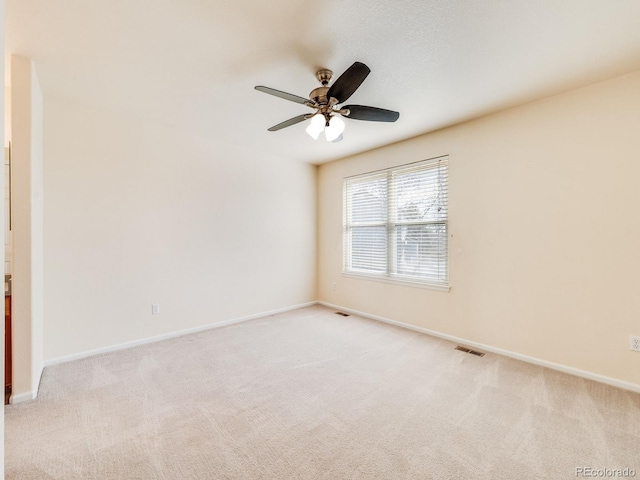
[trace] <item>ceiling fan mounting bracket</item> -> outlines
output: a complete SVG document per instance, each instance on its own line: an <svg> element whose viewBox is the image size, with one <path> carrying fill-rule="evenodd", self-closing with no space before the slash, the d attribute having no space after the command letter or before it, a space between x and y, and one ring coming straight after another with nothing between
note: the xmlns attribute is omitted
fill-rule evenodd
<svg viewBox="0 0 640 480"><path fill-rule="evenodd" d="M328 69L321 69L316 72L316 76L323 86L327 86L333 75L332 71Z"/></svg>

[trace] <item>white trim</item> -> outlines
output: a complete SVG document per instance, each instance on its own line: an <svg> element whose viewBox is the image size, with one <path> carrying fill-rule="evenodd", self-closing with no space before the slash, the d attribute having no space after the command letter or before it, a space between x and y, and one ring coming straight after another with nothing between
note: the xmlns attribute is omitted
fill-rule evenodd
<svg viewBox="0 0 640 480"><path fill-rule="evenodd" d="M35 384L36 385L31 387L34 388L34 399L38 395L42 377L44 369L44 365L42 362L39 366L36 380Z"/></svg>
<svg viewBox="0 0 640 480"><path fill-rule="evenodd" d="M580 369L522 354L499 348L472 341L459 337L446 334L379 316L335 305L322 301L316 303L330 308L390 324L450 341L463 344L481 350L493 353L565 373L634 392L640 393L640 384L633 383Z"/></svg>
<svg viewBox="0 0 640 480"><path fill-rule="evenodd" d="M395 277L390 275L380 275L361 273L354 271L343 271L342 274L345 277L363 280L373 281L396 285L423 288L437 291L448 292L450 291L450 284L435 284L426 282L412 281L406 278Z"/></svg>
<svg viewBox="0 0 640 480"><path fill-rule="evenodd" d="M37 397L42 376L44 368L44 364L40 364L38 372L37 381L35 386L35 390L31 390L17 394L11 394L9 398L9 404L16 404L26 402L34 399Z"/></svg>
<svg viewBox="0 0 640 480"><path fill-rule="evenodd" d="M362 173L350 176L344 177L343 180L372 176L376 174L380 174L392 172L399 170L415 170L421 167L426 167L433 168L439 166L440 162L448 163L449 154L444 154L437 157L427 159L423 159L407 163L367 172Z"/></svg>
<svg viewBox="0 0 640 480"><path fill-rule="evenodd" d="M13 405L14 404L16 404L26 402L32 400L36 398L36 394L35 393L31 391L27 391L19 394L13 394L10 396L9 403Z"/></svg>
<svg viewBox="0 0 640 480"><path fill-rule="evenodd" d="M316 300L305 303L241 317L192 328L140 339L78 353L54 358L45 361L42 367L47 367L58 364L85 358L105 353L113 352L133 347L177 337L212 329L218 328L272 315L310 306L317 304Z"/></svg>

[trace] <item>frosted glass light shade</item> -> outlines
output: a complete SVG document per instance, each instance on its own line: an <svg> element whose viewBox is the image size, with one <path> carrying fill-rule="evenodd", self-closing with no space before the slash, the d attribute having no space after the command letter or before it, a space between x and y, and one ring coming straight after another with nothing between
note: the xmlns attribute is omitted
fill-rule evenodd
<svg viewBox="0 0 640 480"><path fill-rule="evenodd" d="M338 116L332 116L330 120L329 125L325 129L326 140L332 142L338 139L344 131L345 127L344 121Z"/></svg>
<svg viewBox="0 0 640 480"><path fill-rule="evenodd" d="M309 124L305 130L314 140L317 140L320 134L324 130L325 124L325 120L323 115L314 115L311 119Z"/></svg>

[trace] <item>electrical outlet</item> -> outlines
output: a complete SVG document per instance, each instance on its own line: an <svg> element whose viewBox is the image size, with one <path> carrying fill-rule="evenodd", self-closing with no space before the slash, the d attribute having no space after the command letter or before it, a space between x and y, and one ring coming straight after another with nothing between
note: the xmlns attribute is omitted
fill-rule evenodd
<svg viewBox="0 0 640 480"><path fill-rule="evenodd" d="M334 283L333 281L332 286L333 291L336 291L337 289L337 285L335 281Z"/></svg>
<svg viewBox="0 0 640 480"><path fill-rule="evenodd" d="M151 311L152 315L156 315L160 313L160 305L158 304L152 304L151 307Z"/></svg>
<svg viewBox="0 0 640 480"><path fill-rule="evenodd" d="M640 351L640 336L630 336L630 349L634 351Z"/></svg>

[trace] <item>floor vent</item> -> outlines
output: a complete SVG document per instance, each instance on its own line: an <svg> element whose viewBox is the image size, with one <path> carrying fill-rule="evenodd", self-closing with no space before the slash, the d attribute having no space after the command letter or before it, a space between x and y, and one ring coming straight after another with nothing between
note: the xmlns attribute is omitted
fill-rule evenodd
<svg viewBox="0 0 640 480"><path fill-rule="evenodd" d="M459 345L454 349L467 353L481 357L482 357L486 354L485 353L478 351Z"/></svg>
<svg viewBox="0 0 640 480"><path fill-rule="evenodd" d="M335 314L346 317L350 316L351 315L343 312L335 312Z"/></svg>

